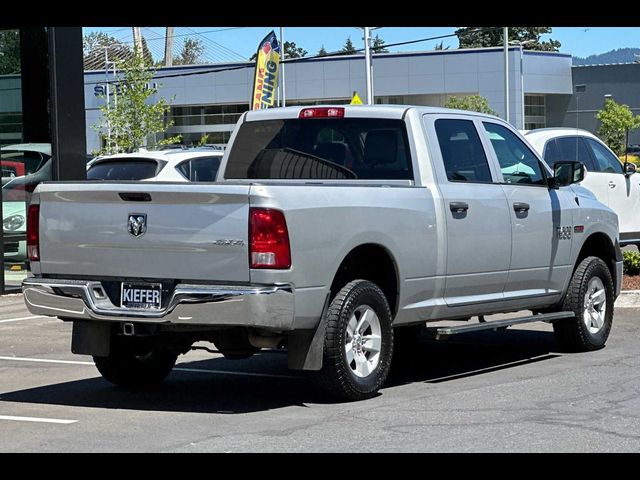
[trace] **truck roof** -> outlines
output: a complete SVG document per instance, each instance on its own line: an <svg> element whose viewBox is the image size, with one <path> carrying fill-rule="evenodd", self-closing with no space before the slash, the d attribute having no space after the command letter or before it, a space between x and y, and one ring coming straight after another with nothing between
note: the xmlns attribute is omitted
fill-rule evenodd
<svg viewBox="0 0 640 480"><path fill-rule="evenodd" d="M402 119L408 110L417 110L422 113L427 114L452 114L475 115L494 118L499 118L489 115L475 112L437 107L410 105L391 105L387 104L369 105L335 105L328 104L324 105L315 105L282 107L251 111L247 112L245 120L250 121L298 118L301 110L315 108L340 108L345 110L345 117L362 117L375 118Z"/></svg>

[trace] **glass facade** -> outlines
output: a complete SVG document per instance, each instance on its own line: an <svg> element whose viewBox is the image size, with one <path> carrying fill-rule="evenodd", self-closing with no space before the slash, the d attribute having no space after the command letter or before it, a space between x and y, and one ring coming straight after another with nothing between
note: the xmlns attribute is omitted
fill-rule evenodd
<svg viewBox="0 0 640 480"><path fill-rule="evenodd" d="M546 127L546 99L545 95L540 95L528 94L524 96L525 122L525 130L531 130Z"/></svg>
<svg viewBox="0 0 640 480"><path fill-rule="evenodd" d="M82 63L82 27L22 27L18 28L0 28L0 119L1 215L4 227L0 231L0 294L20 291L22 280L30 273L26 245L28 204L38 183L51 180L76 180L85 178L85 132ZM52 131L55 131L56 141L52 143Z"/></svg>
<svg viewBox="0 0 640 480"><path fill-rule="evenodd" d="M2 191L2 218L3 222L2 239L3 271L0 283L5 291L11 291L18 288L27 271L26 244L26 205L28 193L20 183L27 174L32 172L39 166L31 153L20 149L23 139L22 88L20 49L20 31L16 29L0 30L0 76L2 80L0 94L0 159Z"/></svg>

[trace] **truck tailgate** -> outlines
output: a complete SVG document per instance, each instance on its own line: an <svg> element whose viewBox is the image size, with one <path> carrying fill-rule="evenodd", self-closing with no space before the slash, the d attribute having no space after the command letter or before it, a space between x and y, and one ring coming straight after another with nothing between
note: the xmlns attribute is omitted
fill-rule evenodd
<svg viewBox="0 0 640 480"><path fill-rule="evenodd" d="M40 204L40 266L42 274L106 277L165 278L196 280L249 282L248 249L248 237L249 185L196 184L100 183L82 183L48 183L39 186ZM146 232L141 225L129 225L131 216L138 221L146 219Z"/></svg>

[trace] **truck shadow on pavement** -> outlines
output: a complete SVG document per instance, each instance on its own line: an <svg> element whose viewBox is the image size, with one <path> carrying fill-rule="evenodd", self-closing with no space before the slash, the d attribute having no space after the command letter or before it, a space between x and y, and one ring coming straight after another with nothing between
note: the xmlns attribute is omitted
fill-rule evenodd
<svg viewBox="0 0 640 480"><path fill-rule="evenodd" d="M130 410L229 414L263 411L291 406L303 406L307 403L336 403L336 400L318 390L307 373L288 371L286 355L262 354L245 360L232 361L221 358L187 361L188 357L183 358L165 382L153 389L137 390L115 387L99 377L54 384L0 394L0 401ZM415 343L398 350L386 385L380 393L384 396L384 389L421 382L435 384L424 388L438 388L437 384L504 369L515 369L528 363L547 360L559 356L553 353L557 348L553 333L541 331L509 330L458 335L454 340L439 343L421 336Z"/></svg>

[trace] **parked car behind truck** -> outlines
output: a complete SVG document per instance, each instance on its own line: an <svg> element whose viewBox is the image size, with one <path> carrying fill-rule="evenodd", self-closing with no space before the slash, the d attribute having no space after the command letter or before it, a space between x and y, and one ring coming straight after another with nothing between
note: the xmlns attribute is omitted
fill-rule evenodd
<svg viewBox="0 0 640 480"><path fill-rule="evenodd" d="M561 160L575 160L584 163L587 173L581 185L593 192L597 199L612 209L618 215L621 247L632 243L640 247L640 191L640 173L636 173L636 166L631 163L622 163L614 153L595 135L585 130L570 128L547 128L532 130L526 133L525 137L550 166Z"/></svg>
<svg viewBox="0 0 640 480"><path fill-rule="evenodd" d="M614 299L619 294L622 272L617 216L586 190L571 185L582 180L585 170L578 162L557 163L552 172L512 127L496 117L476 113L425 107L395 106L324 106L275 109L244 113L234 130L214 184L99 183L51 183L38 186L29 209L29 251L34 276L23 281L24 300L31 312L73 322L72 351L92 355L103 377L117 385L142 386L159 382L169 374L179 354L188 352L195 341L212 341L227 358L245 358L262 348L287 349L290 368L316 371L321 384L340 397L356 400L371 397L385 382L394 351L394 336L424 324L440 340L461 332L538 321L550 322L562 347L580 352L604 347L612 325ZM532 309L534 315L482 323L461 322L455 327L437 326L437 321Z"/></svg>

